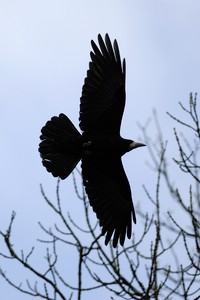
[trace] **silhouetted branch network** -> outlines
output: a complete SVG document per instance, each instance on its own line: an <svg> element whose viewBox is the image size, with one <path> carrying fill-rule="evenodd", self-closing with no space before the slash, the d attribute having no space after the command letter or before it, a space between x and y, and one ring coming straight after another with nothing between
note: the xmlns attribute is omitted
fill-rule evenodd
<svg viewBox="0 0 200 300"><path fill-rule="evenodd" d="M76 222L77 218L66 212L66 201L60 195L60 182L58 179L55 200L51 200L41 185L41 192L45 201L54 213L58 221L50 229L39 222L40 227L46 238L37 240L46 247L45 259L41 256L34 262L34 246L26 255L23 250L19 254L12 243L12 229L16 213L12 213L10 223L6 232L0 231L1 236L7 249L7 253L0 252L1 261L12 260L27 269L31 277L22 283L18 283L17 279L13 280L3 269L1 262L0 274L8 283L20 292L31 296L49 300L62 299L66 300L73 299L87 299L91 291L102 289L106 289L110 299L176 299L199 299L200 293L200 190L199 182L200 162L199 158L200 138L199 120L197 110L197 95L190 94L189 109L180 103L182 111L187 114L188 121L174 117L172 114L167 113L176 123L178 127L173 129L179 157L168 160L168 142L164 140L157 116L154 110L152 119L156 127L157 134L154 140L149 133L150 122L148 121L145 126L140 126L143 142L148 145L149 157L148 163L155 175L155 181L154 192L144 184L145 200L152 212L138 206L137 211L140 221L134 228L134 233L130 242L126 242L126 246L113 248L111 243L106 247L103 243L99 227L95 219L82 185L78 183L78 177L82 176L77 169L78 175L73 174L74 189L77 197L78 205L82 205L81 222ZM179 167L180 176L184 176L186 192L182 192L182 187L175 183L171 170L173 162ZM167 212L164 206L164 202L175 204L176 209ZM38 260L45 261L45 269L39 265ZM181 218L176 215L176 210L181 211ZM76 261L72 270L71 266L72 260ZM179 134L179 126L184 132Z"/></svg>

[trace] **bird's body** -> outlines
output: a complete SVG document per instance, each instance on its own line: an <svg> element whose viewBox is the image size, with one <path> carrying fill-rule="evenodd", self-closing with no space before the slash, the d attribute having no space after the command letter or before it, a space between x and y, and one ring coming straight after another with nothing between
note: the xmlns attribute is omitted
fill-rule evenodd
<svg viewBox="0 0 200 300"><path fill-rule="evenodd" d="M127 152L128 152L129 144L126 139L124 139L120 137L115 137L108 135L98 135L96 136L83 136L82 152L83 156L87 156L95 157L99 159L105 159L106 156L109 159L113 157L119 157L123 155Z"/></svg>
<svg viewBox="0 0 200 300"><path fill-rule="evenodd" d="M145 145L120 137L120 131L121 121L125 104L125 59L122 64L116 39L112 47L109 36L106 33L105 40L105 44L100 34L98 37L100 48L92 41L93 52L91 52L91 60L83 88L80 103L80 127L82 134L79 133L67 116L61 114L57 117L53 117L42 129L41 142L39 146L39 151L41 155L43 164L50 173L54 176L63 179L67 178L81 159L83 181L90 203L98 218L102 227L102 233L106 235L106 245L113 237L113 246L116 247L118 242L123 246L126 235L130 239L132 230L132 220L136 223L135 211L133 206L130 186L122 165L121 157L127 152L133 149Z"/></svg>

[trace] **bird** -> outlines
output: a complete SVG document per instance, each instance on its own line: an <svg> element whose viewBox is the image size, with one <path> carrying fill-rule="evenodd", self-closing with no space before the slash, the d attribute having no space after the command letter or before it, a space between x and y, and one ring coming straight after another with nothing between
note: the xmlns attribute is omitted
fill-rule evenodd
<svg viewBox="0 0 200 300"><path fill-rule="evenodd" d="M114 249L119 245L123 246L126 238L130 239L132 235L132 222L136 223L136 216L133 203L130 185L122 164L122 156L126 153L136 148L145 146L145 144L121 137L120 132L121 123L126 101L125 87L126 69L126 63L125 59L121 60L119 48L116 38L112 44L109 36L107 33L104 40L98 33L98 44L91 40L92 51L90 53L91 60L83 86L80 101L79 125L81 134L75 127L68 117L62 113L57 116L53 116L45 125L41 130L39 150L43 166L55 177L66 179L74 169L80 160L81 162L83 184L91 206L96 214L100 226L102 230L102 235L105 235L105 246L111 241Z"/></svg>

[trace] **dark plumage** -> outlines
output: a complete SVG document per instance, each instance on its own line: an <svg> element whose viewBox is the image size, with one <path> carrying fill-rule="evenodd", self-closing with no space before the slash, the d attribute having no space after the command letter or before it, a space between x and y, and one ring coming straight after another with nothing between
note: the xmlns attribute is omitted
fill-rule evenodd
<svg viewBox="0 0 200 300"><path fill-rule="evenodd" d="M112 237L113 241L113 247L116 247L119 241L122 246L126 236L131 239L132 227L132 219L136 224L136 218L131 195L131 189L122 164L121 157L127 152L144 144L125 139L120 136L120 127L125 104L125 58L121 64L121 60L117 40L115 40L112 47L108 34L105 35L105 43L100 35L98 35L99 48L92 40L91 44L94 51L90 53L91 60L82 90L82 95L80 101L80 110L79 125L82 132L82 136L67 117L63 114L52 118L42 129L41 142L39 146L39 151L41 155L43 164L52 175L64 179L71 173L79 161L82 160L82 170L83 182L91 205L99 220L102 229L102 233L106 235L105 242L106 246Z"/></svg>

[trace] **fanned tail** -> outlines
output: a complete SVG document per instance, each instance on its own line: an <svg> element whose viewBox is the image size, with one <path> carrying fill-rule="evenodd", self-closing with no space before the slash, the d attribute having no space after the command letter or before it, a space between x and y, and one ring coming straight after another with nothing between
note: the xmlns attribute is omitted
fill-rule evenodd
<svg viewBox="0 0 200 300"><path fill-rule="evenodd" d="M57 117L55 116L51 118L41 130L42 135L40 136L41 142L39 145L39 151L42 159L42 163L46 168L48 172L51 172L54 177L59 177L63 179L67 178L73 170L81 158L81 135L66 115L61 114Z"/></svg>

